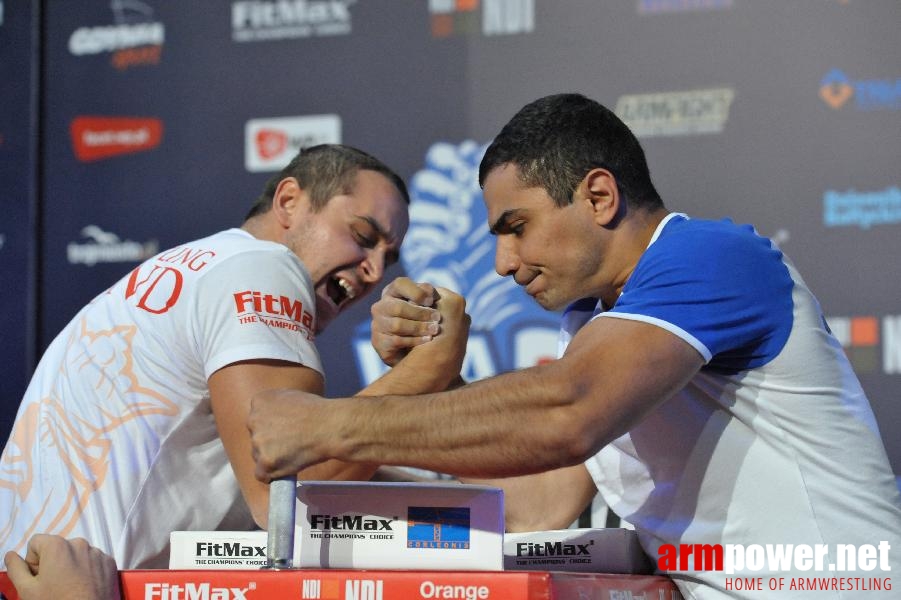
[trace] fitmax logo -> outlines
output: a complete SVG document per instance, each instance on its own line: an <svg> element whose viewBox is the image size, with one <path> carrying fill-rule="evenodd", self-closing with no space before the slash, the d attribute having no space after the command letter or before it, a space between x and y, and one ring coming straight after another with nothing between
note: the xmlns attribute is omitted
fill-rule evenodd
<svg viewBox="0 0 901 600"><path fill-rule="evenodd" d="M516 547L517 551L517 557L538 557L561 556L590 556L589 546L593 545L595 541L591 541L587 544L563 544L562 542L528 543L517 543Z"/></svg>
<svg viewBox="0 0 901 600"><path fill-rule="evenodd" d="M351 33L351 19L350 8L357 0L250 0L232 2L232 37L234 42L249 42L321 36L345 35Z"/></svg>
<svg viewBox="0 0 901 600"><path fill-rule="evenodd" d="M246 290L233 294L237 311L241 316L248 311L248 304L252 307L253 312L286 317L295 322L302 323L308 330L313 328L313 315L304 309L302 302L280 295L264 294L258 291Z"/></svg>
<svg viewBox="0 0 901 600"><path fill-rule="evenodd" d="M313 514L310 519L311 528L315 530L337 530L360 531L392 531L392 519L365 519L360 515L348 515L336 516L321 514Z"/></svg>
<svg viewBox="0 0 901 600"><path fill-rule="evenodd" d="M164 583L145 583L144 600L247 600L246 593L256 587L254 583L245 588L214 587L209 582L199 583L188 582L183 585Z"/></svg>
<svg viewBox="0 0 901 600"><path fill-rule="evenodd" d="M242 545L238 542L230 543L197 542L196 545L196 556L226 557L247 557L256 556L265 557L265 546Z"/></svg>

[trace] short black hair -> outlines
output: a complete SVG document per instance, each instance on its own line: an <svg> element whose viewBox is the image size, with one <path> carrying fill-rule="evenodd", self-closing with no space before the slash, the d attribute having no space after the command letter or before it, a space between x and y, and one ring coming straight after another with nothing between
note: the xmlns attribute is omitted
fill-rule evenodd
<svg viewBox="0 0 901 600"><path fill-rule="evenodd" d="M503 128L486 150L479 169L479 182L482 187L486 177L493 169L508 164L517 165L523 184L544 188L557 205L562 207L572 203L574 190L592 168L605 168L614 175L620 192L630 206L652 210L664 206L652 182L643 149L634 134L614 113L599 103L580 94L568 93L543 97L523 107Z"/></svg>
<svg viewBox="0 0 901 600"><path fill-rule="evenodd" d="M323 144L302 149L280 172L269 179L260 195L256 200L244 220L266 213L271 208L274 195L279 183L286 178L294 177L308 194L314 211L321 210L333 196L352 192L356 174L361 170L371 170L382 174L397 188L406 203L410 203L409 193L403 179L385 164L369 154L354 147L338 144Z"/></svg>

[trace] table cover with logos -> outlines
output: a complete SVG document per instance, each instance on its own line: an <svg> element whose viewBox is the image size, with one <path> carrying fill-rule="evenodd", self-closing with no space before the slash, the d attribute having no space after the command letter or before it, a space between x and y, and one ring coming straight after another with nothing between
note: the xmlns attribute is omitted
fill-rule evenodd
<svg viewBox="0 0 901 600"><path fill-rule="evenodd" d="M123 600L416 600L654 600L679 600L683 598L671 580L663 576L598 574L528 571L513 572L338 570L301 569L279 571L265 570L229 571L133 570L120 572ZM7 600L19 599L5 572L0 572L0 591Z"/></svg>

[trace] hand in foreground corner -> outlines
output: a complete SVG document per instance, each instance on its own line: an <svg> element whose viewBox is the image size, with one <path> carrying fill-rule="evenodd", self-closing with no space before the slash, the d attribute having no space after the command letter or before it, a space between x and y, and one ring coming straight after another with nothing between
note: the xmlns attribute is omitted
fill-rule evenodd
<svg viewBox="0 0 901 600"><path fill-rule="evenodd" d="M121 598L117 568L114 559L81 538L69 540L57 535L37 534L29 540L26 554L24 559L12 551L4 555L8 576L22 600L117 600Z"/></svg>

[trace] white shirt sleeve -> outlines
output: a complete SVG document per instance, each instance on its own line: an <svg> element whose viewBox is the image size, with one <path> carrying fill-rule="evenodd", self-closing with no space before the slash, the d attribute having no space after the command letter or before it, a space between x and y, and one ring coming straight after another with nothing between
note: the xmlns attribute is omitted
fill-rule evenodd
<svg viewBox="0 0 901 600"><path fill-rule="evenodd" d="M207 379L215 371L234 362L256 359L276 359L298 363L323 373L320 356L315 346L315 295L312 282L302 263L287 249L269 249L245 252L229 258L204 276L197 288L191 321L196 324L195 335Z"/></svg>

